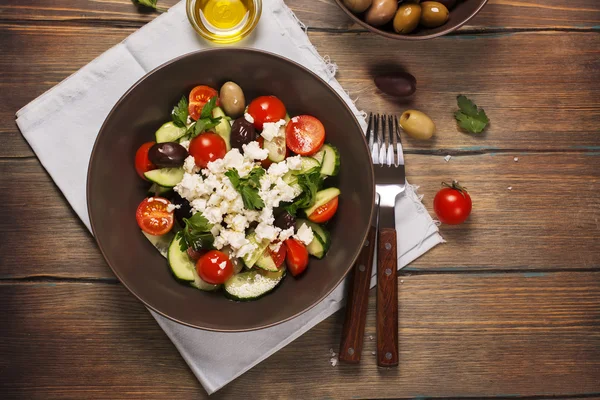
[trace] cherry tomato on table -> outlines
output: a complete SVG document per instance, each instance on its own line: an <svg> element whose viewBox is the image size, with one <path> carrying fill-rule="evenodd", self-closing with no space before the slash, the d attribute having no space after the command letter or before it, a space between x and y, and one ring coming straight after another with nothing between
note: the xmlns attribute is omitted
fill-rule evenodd
<svg viewBox="0 0 600 400"><path fill-rule="evenodd" d="M253 123L256 129L263 130L263 124L267 122L276 122L285 118L286 112L285 106L281 100L274 96L261 96L256 98L249 104L247 112L252 117L254 121Z"/></svg>
<svg viewBox="0 0 600 400"><path fill-rule="evenodd" d="M288 269L293 276L297 276L301 274L306 268L308 264L309 257L308 252L306 248L303 243L294 238L290 238L285 241L286 251L287 252L286 257L287 265Z"/></svg>
<svg viewBox="0 0 600 400"><path fill-rule="evenodd" d="M172 229L174 221L174 215L172 211L171 212L167 211L167 206L172 203L165 198L159 197L150 197L143 200L139 205L136 211L136 219L139 226L146 233L157 236L166 234Z"/></svg>
<svg viewBox="0 0 600 400"><path fill-rule="evenodd" d="M457 181L453 181L452 186L442 182L443 187L436 195L433 202L434 210L438 218L442 223L449 224L461 224L467 219L471 212L472 208L472 203L470 195L467 192L464 187L460 186Z"/></svg>
<svg viewBox="0 0 600 400"><path fill-rule="evenodd" d="M141 145L136 152L135 159L135 167L138 174L142 179L147 180L144 175L145 172L158 168L150 161L148 156L149 150L156 142L148 142Z"/></svg>
<svg viewBox="0 0 600 400"><path fill-rule="evenodd" d="M193 120L197 120L200 117L202 109L207 102L213 97L218 96L218 94L216 90L208 86L202 85L194 87L190 93L189 97L189 101L188 112L190 116ZM219 100L217 99L216 105L219 106Z"/></svg>
<svg viewBox="0 0 600 400"><path fill-rule="evenodd" d="M331 219L335 214L338 208L338 196L337 196L325 204L319 207L312 213L308 217L309 220L316 223L323 223Z"/></svg>
<svg viewBox="0 0 600 400"><path fill-rule="evenodd" d="M308 115L301 115L292 118L286 127L286 146L293 152L300 155L305 156L311 155L317 152L322 146L325 140L325 129L322 123L315 117Z"/></svg>
<svg viewBox="0 0 600 400"><path fill-rule="evenodd" d="M268 250L272 259L274 262L277 268L280 268L285 260L287 251L286 250L286 246L282 243L278 251L274 251L270 249Z"/></svg>
<svg viewBox="0 0 600 400"><path fill-rule="evenodd" d="M197 261L196 268L197 272L201 279L210 284L221 284L228 280L234 274L233 264L226 254L217 250L211 250L205 254Z"/></svg>
<svg viewBox="0 0 600 400"><path fill-rule="evenodd" d="M207 132L198 136L191 141L189 147L189 154L194 157L196 165L202 168L205 168L209 162L223 158L227 152L226 143L222 137L215 133Z"/></svg>

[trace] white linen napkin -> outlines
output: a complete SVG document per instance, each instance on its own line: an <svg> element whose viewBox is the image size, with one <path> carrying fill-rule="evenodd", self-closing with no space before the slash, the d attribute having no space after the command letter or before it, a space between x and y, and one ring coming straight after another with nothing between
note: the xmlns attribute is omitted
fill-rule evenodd
<svg viewBox="0 0 600 400"><path fill-rule="evenodd" d="M18 111L16 123L41 162L85 225L90 229L86 203L86 177L91 150L102 123L113 106L129 87L152 69L173 58L192 51L216 46L199 38L188 23L185 11L185 1L182 1L114 47L104 53L77 72ZM289 343L342 307L345 288L345 281L320 304L295 319L273 327L252 332L226 334L195 329L178 324L151 311L153 316L172 341L208 393L214 392ZM321 58L309 41L302 25L281 0L264 0L263 14L255 32L238 45L274 52L300 63L315 72L342 96L365 127L364 116L357 109L334 77L336 66ZM443 240L412 186L408 185L405 195L398 202L396 216L398 231L399 267L403 267Z"/></svg>

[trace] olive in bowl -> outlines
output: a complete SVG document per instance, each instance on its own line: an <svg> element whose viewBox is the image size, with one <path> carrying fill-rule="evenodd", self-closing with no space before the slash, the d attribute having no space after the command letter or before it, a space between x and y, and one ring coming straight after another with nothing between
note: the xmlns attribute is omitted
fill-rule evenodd
<svg viewBox="0 0 600 400"><path fill-rule="evenodd" d="M148 158L153 164L160 168L171 168L183 166L184 162L188 155L187 151L184 147L177 143L171 142L166 142L162 143L156 143L148 150Z"/></svg>

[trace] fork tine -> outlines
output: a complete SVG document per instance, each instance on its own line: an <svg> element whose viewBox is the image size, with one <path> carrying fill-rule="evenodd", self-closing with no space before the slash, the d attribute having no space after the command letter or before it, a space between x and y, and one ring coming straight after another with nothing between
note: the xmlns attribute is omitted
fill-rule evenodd
<svg viewBox="0 0 600 400"><path fill-rule="evenodd" d="M395 134L394 136L397 137L398 143L397 141L396 148L397 146L398 164L396 165L404 165L404 160L402 143L400 129L398 120L397 116L394 116Z"/></svg>
<svg viewBox="0 0 600 400"><path fill-rule="evenodd" d="M369 112L368 122L368 126L366 134L366 140L370 149L372 149L373 145L374 138L373 137L373 116L372 111L370 114Z"/></svg>
<svg viewBox="0 0 600 400"><path fill-rule="evenodd" d="M394 166L398 166L399 164L399 158L398 151L396 130L394 128L394 119L397 117L392 118L392 115L389 115L388 120L388 130L390 134L392 143L392 159L391 161Z"/></svg>
<svg viewBox="0 0 600 400"><path fill-rule="evenodd" d="M383 113L380 117L381 124L380 122L379 134L380 134L382 138L382 144L379 151L380 153L380 163L383 165L389 165L388 155L389 141L389 133L386 128L387 124L387 116Z"/></svg>

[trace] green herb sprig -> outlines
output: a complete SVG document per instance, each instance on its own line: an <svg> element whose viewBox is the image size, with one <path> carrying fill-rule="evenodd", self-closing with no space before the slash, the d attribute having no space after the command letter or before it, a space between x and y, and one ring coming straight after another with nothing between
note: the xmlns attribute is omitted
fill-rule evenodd
<svg viewBox="0 0 600 400"><path fill-rule="evenodd" d="M131 0L134 4L154 9L160 12L166 12L168 9L164 7L160 7L156 5L158 0Z"/></svg>
<svg viewBox="0 0 600 400"><path fill-rule="evenodd" d="M255 168L245 178L241 178L237 170L235 169L228 170L225 174L229 179L236 190L241 195L244 205L244 207L250 210L261 210L265 205L259 195L260 181L261 177L265 174L265 170L262 168Z"/></svg>
<svg viewBox="0 0 600 400"><path fill-rule="evenodd" d="M214 240L213 236L210 232L213 226L199 211L189 218L182 218L185 226L182 230L177 233L177 239L179 240L180 250L185 251L190 247L195 250L208 249L212 248Z"/></svg>
<svg viewBox="0 0 600 400"><path fill-rule="evenodd" d="M199 119L193 124L189 127L186 134L190 140L194 138L203 132L216 126L220 123L221 117L212 118L212 112L216 105L217 96L213 96L203 107Z"/></svg>
<svg viewBox="0 0 600 400"><path fill-rule="evenodd" d="M457 103L460 110L458 110L454 113L455 119L458 121L458 125L463 129L471 133L480 133L487 127L489 120L484 110L480 108L465 96L460 94L457 98Z"/></svg>
<svg viewBox="0 0 600 400"><path fill-rule="evenodd" d="M323 181L319 170L315 168L307 173L297 176L298 181L297 182L303 192L298 196L294 202L285 206L286 211L295 216L297 213L298 209L307 208L313 206L316 198L316 194L322 186Z"/></svg>

